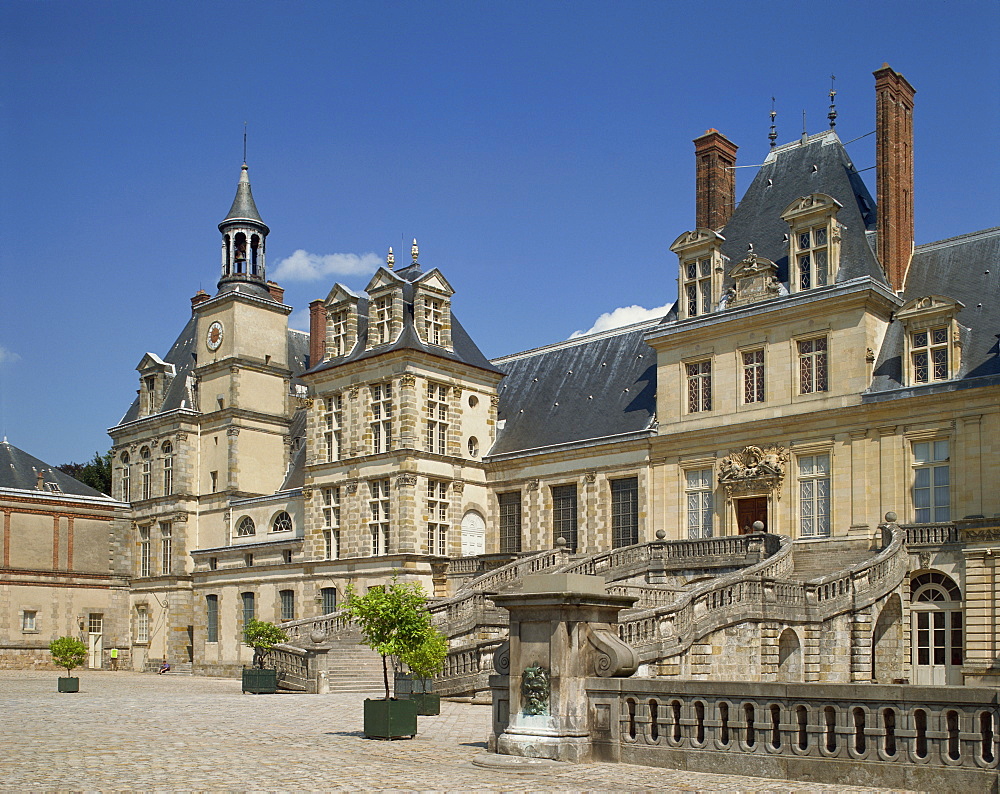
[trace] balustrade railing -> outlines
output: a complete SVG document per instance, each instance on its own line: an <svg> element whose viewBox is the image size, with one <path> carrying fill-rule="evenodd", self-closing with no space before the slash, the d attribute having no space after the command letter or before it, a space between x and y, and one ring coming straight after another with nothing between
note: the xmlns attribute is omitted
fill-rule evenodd
<svg viewBox="0 0 1000 794"><path fill-rule="evenodd" d="M921 524L917 525L904 525L907 546L936 545L959 542L960 538L958 528L953 524Z"/></svg>

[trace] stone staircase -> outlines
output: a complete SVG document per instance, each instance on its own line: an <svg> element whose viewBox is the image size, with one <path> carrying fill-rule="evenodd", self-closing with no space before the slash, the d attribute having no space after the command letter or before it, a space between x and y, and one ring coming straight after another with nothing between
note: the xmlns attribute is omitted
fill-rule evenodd
<svg viewBox="0 0 1000 794"><path fill-rule="evenodd" d="M325 657L328 688L329 692L375 692L384 691L382 661L380 656L355 638L332 639ZM393 672L389 669L390 690L392 686Z"/></svg>
<svg viewBox="0 0 1000 794"><path fill-rule="evenodd" d="M873 557L877 552L870 549L867 541L853 543L841 543L832 545L828 542L820 544L813 542L794 542L792 554L793 569L788 578L805 581L823 577L851 568Z"/></svg>

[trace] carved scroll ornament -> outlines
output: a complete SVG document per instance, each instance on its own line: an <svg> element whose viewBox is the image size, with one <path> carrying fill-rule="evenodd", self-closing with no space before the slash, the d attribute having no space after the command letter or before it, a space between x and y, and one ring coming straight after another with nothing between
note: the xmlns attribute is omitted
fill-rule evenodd
<svg viewBox="0 0 1000 794"><path fill-rule="evenodd" d="M639 660L635 650L625 643L613 632L607 629L592 629L589 638L589 642L596 652L594 667L596 675L603 677L629 677L638 669Z"/></svg>

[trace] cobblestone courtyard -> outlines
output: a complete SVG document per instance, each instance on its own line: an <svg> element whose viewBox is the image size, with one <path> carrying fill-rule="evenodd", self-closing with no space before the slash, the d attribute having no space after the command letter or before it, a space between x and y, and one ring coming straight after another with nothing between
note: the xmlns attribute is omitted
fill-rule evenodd
<svg viewBox="0 0 1000 794"><path fill-rule="evenodd" d="M491 791L862 791L851 789L610 764L559 765L525 771L474 767L472 758L484 752L490 719L490 707L445 701L440 717L420 717L417 738L392 742L367 740L361 735L363 694L251 696L242 694L239 680L146 674L81 671L79 694L57 694L55 672L0 671L0 791L158 790L269 791L282 790Z"/></svg>

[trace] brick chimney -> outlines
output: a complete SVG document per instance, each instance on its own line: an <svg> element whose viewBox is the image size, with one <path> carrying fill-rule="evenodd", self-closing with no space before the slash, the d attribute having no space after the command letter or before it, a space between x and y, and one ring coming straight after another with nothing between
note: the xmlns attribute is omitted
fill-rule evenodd
<svg viewBox="0 0 1000 794"><path fill-rule="evenodd" d="M310 367L316 366L325 359L326 343L327 311L322 300L318 299L309 303L310 315L310 341L309 345Z"/></svg>
<svg viewBox="0 0 1000 794"><path fill-rule="evenodd" d="M912 116L915 90L902 75L885 64L874 72L876 96L876 171L877 193L877 255L892 289L902 290L913 247L914 239L913 186L913 131Z"/></svg>
<svg viewBox="0 0 1000 794"><path fill-rule="evenodd" d="M278 303L283 303L283 297L285 290L279 286L276 282L268 280L266 284L268 291L274 300Z"/></svg>
<svg viewBox="0 0 1000 794"><path fill-rule="evenodd" d="M192 309L198 305L210 299L210 295L203 290L199 290L191 299Z"/></svg>
<svg viewBox="0 0 1000 794"><path fill-rule="evenodd" d="M708 129L704 135L694 139L696 159L696 228L706 228L718 231L726 225L735 208L735 170L737 146L715 129Z"/></svg>

